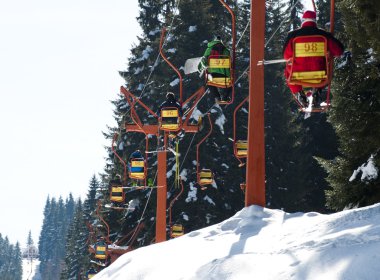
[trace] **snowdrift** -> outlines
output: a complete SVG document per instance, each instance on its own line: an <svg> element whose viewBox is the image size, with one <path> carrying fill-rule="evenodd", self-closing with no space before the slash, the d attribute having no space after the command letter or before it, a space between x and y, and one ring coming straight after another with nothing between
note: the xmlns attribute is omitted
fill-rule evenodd
<svg viewBox="0 0 380 280"><path fill-rule="evenodd" d="M138 249L122 256L109 267L98 273L93 279L98 280L129 279L133 280L142 279L220 280L225 279L300 279L340 279L351 280L380 279L380 203L369 207L344 211L329 215L323 215L315 212L290 214L279 210L273 210L255 206L245 208L232 217L218 224L189 233L180 238Z"/></svg>

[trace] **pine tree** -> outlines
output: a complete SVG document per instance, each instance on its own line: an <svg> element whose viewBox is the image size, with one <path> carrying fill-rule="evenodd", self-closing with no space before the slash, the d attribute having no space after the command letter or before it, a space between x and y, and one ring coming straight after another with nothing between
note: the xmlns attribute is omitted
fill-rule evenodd
<svg viewBox="0 0 380 280"><path fill-rule="evenodd" d="M102 198L102 192L106 191L101 188L101 183L94 173L89 182L89 189L84 203L82 203L80 199L75 203L75 210L74 217L68 227L68 231L65 245L66 249L65 258L65 265L60 277L63 279L78 279L78 277L83 276L90 266L90 256L88 250L88 246L93 244L96 240L96 236L105 234L97 230L99 223L97 220L96 211L98 198Z"/></svg>
<svg viewBox="0 0 380 280"><path fill-rule="evenodd" d="M83 211L81 199L76 204L75 215L69 227L66 241L65 268L61 274L61 279L70 279L75 280L77 279L87 271L89 267L89 258L87 238L88 236L88 230L85 224L85 216Z"/></svg>
<svg viewBox="0 0 380 280"><path fill-rule="evenodd" d="M48 197L45 204L43 215L44 217L41 231L40 233L38 251L39 249L39 260L41 261L40 268L40 272L42 273L45 269L45 263L48 259L48 254L49 250L48 245L50 240L48 238L48 234L47 234L50 221L50 214L52 202L51 203L50 197Z"/></svg>
<svg viewBox="0 0 380 280"><path fill-rule="evenodd" d="M21 280L23 271L22 268L22 258L20 246L18 242L17 242L12 252L12 262L11 260L12 265L11 274L14 280Z"/></svg>
<svg viewBox="0 0 380 280"><path fill-rule="evenodd" d="M90 220L94 210L96 209L96 204L97 200L96 197L97 193L100 188L100 183L97 178L95 174L94 174L90 180L89 187L89 188L86 199L85 199L83 208L84 210L84 214L88 220Z"/></svg>
<svg viewBox="0 0 380 280"><path fill-rule="evenodd" d="M340 2L339 6L344 24L344 32L342 36L351 54L347 53L345 57L337 62L337 70L335 74L334 90L340 94L334 95L333 106L329 119L333 125L339 138L339 149L340 155L331 161L319 160L329 173L327 180L331 186L331 190L327 191L327 204L330 209L340 210L346 207L363 206L369 205L380 201L380 181L379 176L364 176L362 168L372 165L375 171L380 165L380 158L378 153L380 148L380 120L379 116L380 106L380 84L379 61L380 57L378 48L380 40L375 26L379 26L380 17L378 13L379 3L368 1L345 1ZM363 175L360 179L358 175Z"/></svg>
<svg viewBox="0 0 380 280"><path fill-rule="evenodd" d="M3 238L0 233L0 246L3 250L0 250L0 274L2 280L22 280L22 260L20 247L18 241L15 246L9 243L8 237Z"/></svg>
<svg viewBox="0 0 380 280"><path fill-rule="evenodd" d="M48 196L44 211L44 218L39 241L39 246L40 272L43 279L56 279L58 278L63 267L63 259L65 255L65 242L68 225L71 221L72 217L68 216L73 211L71 210L72 204L72 195L71 198L67 200L68 204L66 205L61 196L57 201L54 197L50 200Z"/></svg>
<svg viewBox="0 0 380 280"><path fill-rule="evenodd" d="M36 258L37 258L38 254L38 251L34 243L32 236L31 229L28 234L26 245L26 249L24 253L23 254L24 258L26 258L31 261Z"/></svg>

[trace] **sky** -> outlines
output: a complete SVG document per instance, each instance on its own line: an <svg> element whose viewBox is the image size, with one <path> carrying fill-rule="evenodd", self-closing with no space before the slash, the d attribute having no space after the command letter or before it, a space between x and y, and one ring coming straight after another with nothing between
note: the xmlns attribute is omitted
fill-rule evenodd
<svg viewBox="0 0 380 280"><path fill-rule="evenodd" d="M243 209L232 217L218 224L188 233L181 237L134 250L121 256L112 264L97 274L92 280L151 280L155 279L178 280L244 280L248 279L283 280L311 280L315 279L334 280L367 280L380 279L380 203L371 206L325 215L314 212L304 213L287 213L280 210L273 210L256 206L251 206Z"/></svg>
<svg viewBox="0 0 380 280"><path fill-rule="evenodd" d="M0 233L9 238L12 243L18 241L25 244L30 229L34 239L37 243L42 224L43 210L47 197L67 197L71 191L75 198L84 197L88 189L90 178L103 170L106 154L103 145L111 145L103 138L102 131L107 131L107 125L114 126L113 107L110 101L115 99L124 80L118 74L118 70L125 69L132 44L137 42L137 37L141 31L136 19L138 15L138 0L67 0L63 1L51 0L0 0L0 125L2 133L0 139Z"/></svg>

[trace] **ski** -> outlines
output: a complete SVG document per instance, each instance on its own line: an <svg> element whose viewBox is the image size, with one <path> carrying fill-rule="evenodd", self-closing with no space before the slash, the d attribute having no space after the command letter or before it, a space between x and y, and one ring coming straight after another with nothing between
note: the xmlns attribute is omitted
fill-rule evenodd
<svg viewBox="0 0 380 280"><path fill-rule="evenodd" d="M198 72L198 65L200 62L202 58L203 57L198 57L194 58L191 58L186 60L184 67L184 71L185 75L193 73Z"/></svg>
<svg viewBox="0 0 380 280"><path fill-rule="evenodd" d="M98 261L90 260L90 263L93 263L98 265L99 266L106 267L107 266L106 263L105 263Z"/></svg>
<svg viewBox="0 0 380 280"><path fill-rule="evenodd" d="M174 156L180 156L180 154L176 152L173 148L169 147L168 146L167 150L173 153Z"/></svg>
<svg viewBox="0 0 380 280"><path fill-rule="evenodd" d="M110 208L116 210L134 210L134 208L129 207L128 203L127 205L126 203L125 206L117 206L110 204L105 204L104 207L106 208Z"/></svg>

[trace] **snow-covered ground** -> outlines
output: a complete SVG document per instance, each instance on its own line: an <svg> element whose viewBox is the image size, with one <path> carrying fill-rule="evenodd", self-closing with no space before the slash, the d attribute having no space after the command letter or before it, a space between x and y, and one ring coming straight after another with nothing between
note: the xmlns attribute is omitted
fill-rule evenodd
<svg viewBox="0 0 380 280"><path fill-rule="evenodd" d="M372 206L358 209L349 210L329 215L323 215L315 212L290 214L279 210L272 210L256 206L245 208L232 217L218 224L189 233L180 238L138 249L122 256L110 266L97 274L92 280L133 279L162 279L169 280L173 279L212 280L234 279L243 280L248 279L272 280L298 279L296 280L314 279L371 280L380 279L380 203Z"/></svg>
<svg viewBox="0 0 380 280"><path fill-rule="evenodd" d="M27 259L23 259L22 261L23 275L22 280L39 280L41 279L39 273L36 273L38 269L38 266L40 262L39 260L35 259L31 262L31 261Z"/></svg>

